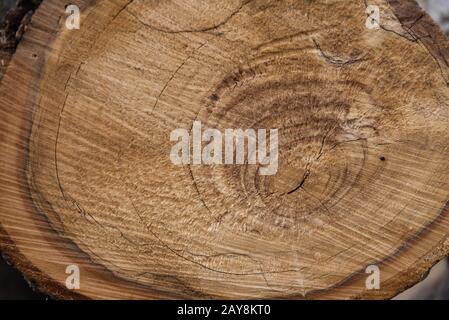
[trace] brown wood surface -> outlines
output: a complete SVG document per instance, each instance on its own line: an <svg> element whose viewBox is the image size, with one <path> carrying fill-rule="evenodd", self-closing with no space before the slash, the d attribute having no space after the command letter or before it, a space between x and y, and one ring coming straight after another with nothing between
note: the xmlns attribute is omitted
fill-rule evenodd
<svg viewBox="0 0 449 320"><path fill-rule="evenodd" d="M81 30L65 29L64 1L44 0L23 38L0 85L0 246L10 259L40 289L59 298L390 298L421 279L432 265L448 253L449 216L449 136L448 43L444 34L414 1L384 0L273 1L269 0L97 1L73 1L82 8ZM212 128L280 128L279 172L272 176L259 176L252 166L174 166L170 161L170 131L176 128L190 129L195 119ZM73 264L81 266L81 289L71 291L65 288L66 266ZM381 8L381 30L371 30L365 27L367 3ZM378 265L381 271L381 289L367 291L365 269L369 265Z"/></svg>

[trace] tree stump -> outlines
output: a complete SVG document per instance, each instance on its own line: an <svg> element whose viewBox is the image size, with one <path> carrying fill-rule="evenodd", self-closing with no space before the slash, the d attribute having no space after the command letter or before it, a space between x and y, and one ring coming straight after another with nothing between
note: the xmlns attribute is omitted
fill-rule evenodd
<svg viewBox="0 0 449 320"><path fill-rule="evenodd" d="M449 252L449 90L448 43L444 34L413 0L281 0L72 1L81 9L80 30L66 29L65 2L55 0L43 0L5 73L0 86L0 133L1 137L0 196L1 250L41 290L57 298L340 298L390 298L420 280L431 267ZM276 175L259 175L259 165L174 165L170 160L170 132L179 127L190 131L195 120L221 131L231 128L279 129L279 165ZM68 265L80 269L80 287L72 290L66 287ZM367 287L367 266L376 266L380 273L380 288ZM380 20L371 21L370 5L379 8Z"/></svg>

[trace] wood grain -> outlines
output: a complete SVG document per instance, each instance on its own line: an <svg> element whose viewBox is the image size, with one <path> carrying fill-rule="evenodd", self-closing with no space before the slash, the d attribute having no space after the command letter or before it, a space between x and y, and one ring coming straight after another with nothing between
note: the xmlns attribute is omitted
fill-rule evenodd
<svg viewBox="0 0 449 320"><path fill-rule="evenodd" d="M0 199L1 247L16 265L43 290L59 298L390 298L419 280L432 265L448 253L449 199L448 43L444 34L413 0L371 1L381 8L381 30L365 28L367 2L351 0L315 1L230 0L226 1L74 1L82 8L81 30L65 30L64 2L55 0L43 0L0 85L1 140ZM212 128L279 128L279 172L273 176L258 176L256 165L176 166L170 162L170 132L178 127L190 130L194 120ZM64 288L66 265L77 264L81 270L81 288L72 292ZM381 269L381 290L365 289L365 267L374 264Z"/></svg>

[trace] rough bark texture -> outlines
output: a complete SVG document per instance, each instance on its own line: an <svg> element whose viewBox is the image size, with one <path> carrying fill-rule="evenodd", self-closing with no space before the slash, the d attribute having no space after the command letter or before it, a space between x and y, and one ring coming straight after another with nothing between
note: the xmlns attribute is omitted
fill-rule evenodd
<svg viewBox="0 0 449 320"><path fill-rule="evenodd" d="M381 8L381 30L365 28L367 2L351 0L317 1L279 1L261 0L239 1L74 1L83 9L81 30L65 30L63 1L43 0L0 85L0 121L1 133L0 201L1 245L15 264L43 290L58 297L125 298L389 298L422 278L432 265L448 253L449 205L448 43L445 35L412 0L371 1ZM262 177L254 166L174 166L170 161L170 131L176 128L190 129L195 119L212 128L280 128L280 165L277 175ZM66 265L79 264L81 271L81 289L73 292L64 288ZM381 268L381 290L366 290L364 269L372 263Z"/></svg>
<svg viewBox="0 0 449 320"><path fill-rule="evenodd" d="M0 79L2 78L10 59L15 50L17 45L26 29L31 19L33 13L41 1L39 0L19 0L13 5L11 4L15 1L6 1L1 4L0 11Z"/></svg>

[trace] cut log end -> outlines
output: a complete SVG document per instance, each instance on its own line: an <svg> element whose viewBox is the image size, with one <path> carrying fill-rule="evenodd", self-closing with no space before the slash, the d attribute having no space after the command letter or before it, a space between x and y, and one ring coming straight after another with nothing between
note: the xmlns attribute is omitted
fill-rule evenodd
<svg viewBox="0 0 449 320"><path fill-rule="evenodd" d="M19 46L0 85L0 130L2 150L0 172L0 246L18 268L41 289L56 297L131 298L390 298L421 279L432 265L448 253L449 212L449 134L448 43L444 34L413 0L374 0L380 13L379 28L370 28L366 1L274 1L268 0L230 1L73 1L81 10L81 29L66 29L64 5L55 0L44 0ZM172 131L179 128L193 134L194 123L223 132L230 129L279 130L278 160L275 174L261 175L262 165L249 163L224 165L174 165L169 156L174 142L169 140ZM72 265L80 270L80 288L66 284ZM380 286L369 283L378 270Z"/></svg>

